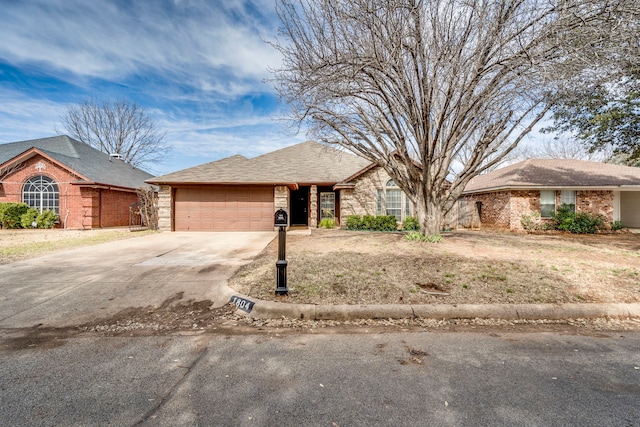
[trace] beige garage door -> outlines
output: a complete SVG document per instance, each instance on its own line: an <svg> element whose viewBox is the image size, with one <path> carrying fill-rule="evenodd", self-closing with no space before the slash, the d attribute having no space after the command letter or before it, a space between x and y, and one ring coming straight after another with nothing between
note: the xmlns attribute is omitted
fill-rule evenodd
<svg viewBox="0 0 640 427"><path fill-rule="evenodd" d="M261 187L214 186L198 188L177 188L175 194L175 231L254 231L273 230L274 210L273 191L272 187Z"/></svg>
<svg viewBox="0 0 640 427"><path fill-rule="evenodd" d="M636 228L640 228L640 192L630 191L620 191L620 206L621 222L625 227Z"/></svg>

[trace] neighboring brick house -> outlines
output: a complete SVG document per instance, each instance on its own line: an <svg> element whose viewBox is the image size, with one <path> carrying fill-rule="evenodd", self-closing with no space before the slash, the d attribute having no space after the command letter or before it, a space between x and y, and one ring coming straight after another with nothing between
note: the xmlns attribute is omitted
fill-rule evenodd
<svg viewBox="0 0 640 427"><path fill-rule="evenodd" d="M481 175L473 179L465 189L462 199L476 204L482 226L519 230L523 229L521 222L523 215L529 215L535 212L540 213L543 220L550 220L552 214L563 204L569 205L577 212L586 212L597 215L601 215L608 224L619 221L625 226L631 228L640 228L640 168L630 167L611 164L565 159L531 159Z"/></svg>
<svg viewBox="0 0 640 427"><path fill-rule="evenodd" d="M0 202L24 202L37 209L41 210L52 209L60 216L59 226L72 229L81 229L122 226L130 225L130 206L137 201L136 188L146 185L144 181L152 177L149 173L133 167L114 156L103 153L83 143L64 135L48 138L0 144Z"/></svg>
<svg viewBox="0 0 640 427"><path fill-rule="evenodd" d="M410 211L406 197L389 178L382 168L358 156L314 142L308 141L250 159L238 155L147 180L148 182L159 186L159 225L162 230L187 231L226 231L273 230L274 211L284 207L289 214L289 225L316 227L323 218L332 218L339 224L345 224L346 216L356 214L360 215L394 214L402 221Z"/></svg>

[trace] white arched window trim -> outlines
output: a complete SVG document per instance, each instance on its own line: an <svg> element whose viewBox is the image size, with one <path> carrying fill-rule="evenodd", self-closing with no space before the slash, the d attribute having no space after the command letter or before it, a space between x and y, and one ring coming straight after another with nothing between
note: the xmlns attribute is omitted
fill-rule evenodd
<svg viewBox="0 0 640 427"><path fill-rule="evenodd" d="M22 195L23 202L31 207L40 211L51 210L58 214L59 212L59 191L58 186L53 179L45 175L38 175L30 178L24 183Z"/></svg>

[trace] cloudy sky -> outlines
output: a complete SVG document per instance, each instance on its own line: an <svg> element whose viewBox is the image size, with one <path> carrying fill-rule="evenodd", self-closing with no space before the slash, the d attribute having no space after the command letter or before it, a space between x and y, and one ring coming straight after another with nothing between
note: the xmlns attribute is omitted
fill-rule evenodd
<svg viewBox="0 0 640 427"><path fill-rule="evenodd" d="M263 81L269 76L269 67L279 67L280 55L264 41L276 37L278 24L273 0L24 0L0 0L0 143L4 143L51 136L64 132L61 119L67 107L90 97L105 99L125 98L142 106L165 134L172 151L168 159L151 172L163 174L239 153L250 157L305 140L304 135L294 135L282 118L283 110L270 84Z"/></svg>

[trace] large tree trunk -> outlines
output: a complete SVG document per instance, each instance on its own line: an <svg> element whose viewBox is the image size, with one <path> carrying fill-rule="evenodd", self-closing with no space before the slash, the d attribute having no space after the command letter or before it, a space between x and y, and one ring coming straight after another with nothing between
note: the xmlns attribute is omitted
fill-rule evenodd
<svg viewBox="0 0 640 427"><path fill-rule="evenodd" d="M425 235L440 235L442 229L445 213L444 207L433 196L425 195L421 192L419 192L416 202L416 211L417 217L420 227L420 231Z"/></svg>

